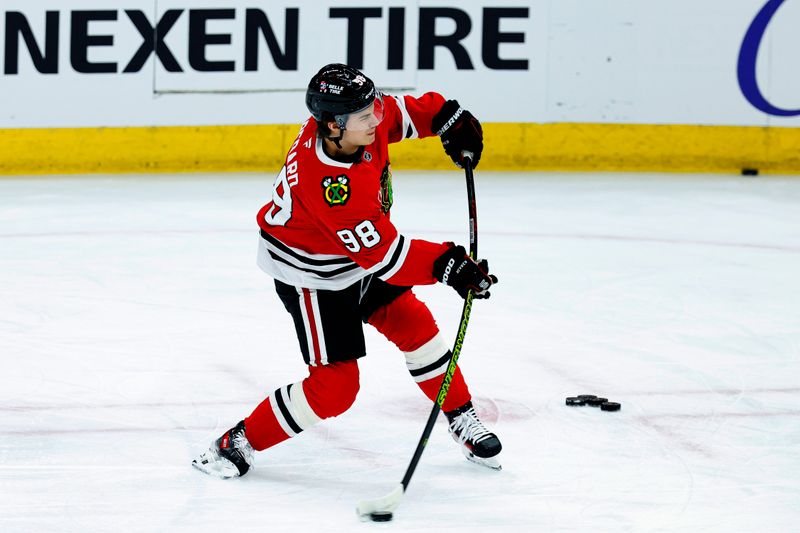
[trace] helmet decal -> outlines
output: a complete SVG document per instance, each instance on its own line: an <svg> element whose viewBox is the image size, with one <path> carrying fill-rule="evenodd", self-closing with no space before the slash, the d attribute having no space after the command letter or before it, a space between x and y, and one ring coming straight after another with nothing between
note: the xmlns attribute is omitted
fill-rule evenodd
<svg viewBox="0 0 800 533"><path fill-rule="evenodd" d="M373 82L359 70L344 64L336 64L325 65L310 81L306 94L306 105L316 121L333 121L337 116L346 115L367 108L374 100L378 93Z"/></svg>

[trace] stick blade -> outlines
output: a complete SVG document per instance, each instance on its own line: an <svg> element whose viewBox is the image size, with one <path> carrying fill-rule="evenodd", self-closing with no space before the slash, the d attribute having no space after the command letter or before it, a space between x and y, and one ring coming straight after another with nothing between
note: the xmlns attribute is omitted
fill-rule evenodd
<svg viewBox="0 0 800 533"><path fill-rule="evenodd" d="M399 505L404 493L403 484L398 484L392 492L380 498L372 500L367 500L359 502L357 506L357 513L362 520L368 520L373 513L385 514L383 513L393 513Z"/></svg>

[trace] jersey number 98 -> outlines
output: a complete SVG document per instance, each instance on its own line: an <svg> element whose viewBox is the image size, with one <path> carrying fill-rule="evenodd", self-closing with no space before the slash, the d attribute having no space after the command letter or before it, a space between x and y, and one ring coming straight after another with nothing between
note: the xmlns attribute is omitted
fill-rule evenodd
<svg viewBox="0 0 800 533"><path fill-rule="evenodd" d="M337 231L337 234L349 251L355 253L359 252L362 248L372 248L380 242L381 238L379 234L371 221L365 220L356 226L354 230L344 229Z"/></svg>
<svg viewBox="0 0 800 533"><path fill-rule="evenodd" d="M292 202L290 182L287 176L287 168L284 166L274 182L273 190L272 207L266 212L264 217L267 223L274 226L284 226L292 216ZM296 169L296 162L293 167Z"/></svg>

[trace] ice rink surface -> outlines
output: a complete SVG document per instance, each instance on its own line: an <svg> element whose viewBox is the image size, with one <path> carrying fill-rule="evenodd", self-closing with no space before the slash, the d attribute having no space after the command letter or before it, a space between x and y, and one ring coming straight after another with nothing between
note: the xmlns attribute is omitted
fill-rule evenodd
<svg viewBox="0 0 800 533"><path fill-rule="evenodd" d="M367 329L368 356L362 360L362 391L352 410L256 457L256 469L242 480L214 480L189 467L192 456L252 410L269 392L306 375L291 323L268 278L255 265L257 210L270 195L272 175L104 176L0 178L0 532L270 531L456 531L460 532L641 531L797 531L800 512L800 178L637 174L500 174L476 171L481 252L501 279L490 300L476 302L461 359L478 410L503 441L502 472L484 470L465 461L440 420L393 523L360 523L354 511L358 500L383 496L402 478L430 408L406 372L401 353L373 330ZM394 221L405 235L466 243L466 204L462 173L395 173ZM416 291L431 306L447 338L454 338L461 302L451 289L434 285ZM619 413L564 406L565 396L597 393L623 404Z"/></svg>

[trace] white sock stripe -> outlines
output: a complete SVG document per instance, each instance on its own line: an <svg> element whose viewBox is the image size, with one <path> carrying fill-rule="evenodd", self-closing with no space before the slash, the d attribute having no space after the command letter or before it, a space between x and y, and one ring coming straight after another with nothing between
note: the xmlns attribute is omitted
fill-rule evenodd
<svg viewBox="0 0 800 533"><path fill-rule="evenodd" d="M302 288L297 287L296 290L299 296L299 303L304 326L309 357L308 364L312 366L316 366L315 357L316 357L313 344L313 340L310 327L310 321L307 312L305 301L305 296Z"/></svg>
<svg viewBox="0 0 800 533"><path fill-rule="evenodd" d="M278 401L276 397L276 393L272 393L269 397L271 407L276 418L279 424L284 431L291 437L295 437L298 433L292 429L285 417L279 406ZM284 390L284 397L288 397L288 393Z"/></svg>
<svg viewBox="0 0 800 533"><path fill-rule="evenodd" d="M322 421L322 420L313 410L309 404L307 398L304 393L302 382L296 382L291 389L291 402L296 422L305 430L314 425Z"/></svg>
<svg viewBox="0 0 800 533"><path fill-rule="evenodd" d="M318 302L318 294L316 290L310 290L310 299L313 313L320 353L320 364L324 365L328 364L328 360L321 315Z"/></svg>
<svg viewBox="0 0 800 533"><path fill-rule="evenodd" d="M437 333L432 339L417 349L411 352L405 352L406 363L408 370L414 370L422 368L435 362L445 353L450 349L445 342L441 334Z"/></svg>
<svg viewBox="0 0 800 533"><path fill-rule="evenodd" d="M447 369L448 363L446 363L441 366L426 373L416 376L411 376L417 384L443 375Z"/></svg>

